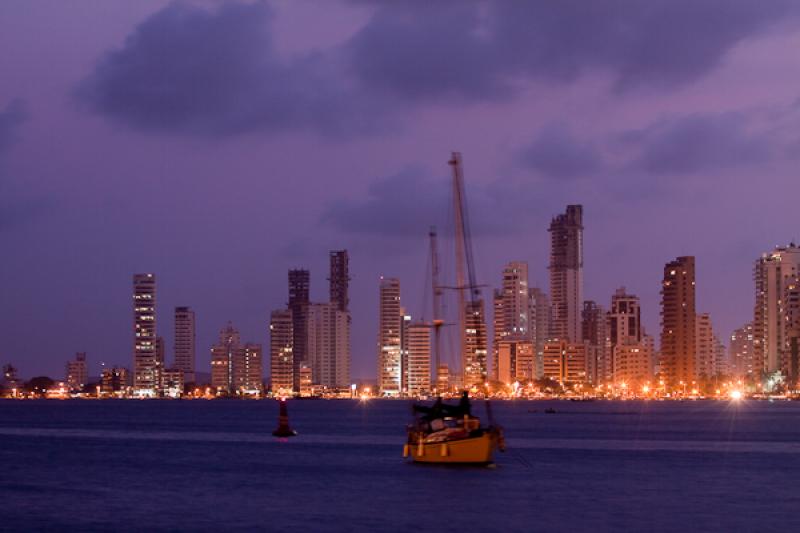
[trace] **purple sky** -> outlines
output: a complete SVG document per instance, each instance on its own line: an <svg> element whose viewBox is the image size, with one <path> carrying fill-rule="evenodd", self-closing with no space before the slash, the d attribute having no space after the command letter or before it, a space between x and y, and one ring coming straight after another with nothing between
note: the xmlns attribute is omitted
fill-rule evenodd
<svg viewBox="0 0 800 533"><path fill-rule="evenodd" d="M287 268L310 268L313 300L327 299L327 251L346 247L351 253L354 377L374 376L378 276L400 277L405 306L419 317L426 292L427 228L433 223L447 229L449 151L462 151L479 281L497 287L505 261L528 260L532 284L547 287L548 220L570 202L585 205L585 296L606 305L620 284L641 297L647 330L657 335L662 264L680 254L697 256L698 311L707 311L722 336L752 318L752 263L760 253L799 237L797 174L800 143L800 3L739 1L451 2L292 1L274 2L56 1L4 0L0 5L0 267L5 282L0 300L0 362L14 362L24 376L63 373L63 363L76 351L87 351L93 375L101 362L131 366L131 274L144 270L158 273L159 329L171 351L173 307L191 305L198 316L198 370L208 371L208 349L227 320L238 326L244 339L266 344L268 312L285 304Z"/></svg>

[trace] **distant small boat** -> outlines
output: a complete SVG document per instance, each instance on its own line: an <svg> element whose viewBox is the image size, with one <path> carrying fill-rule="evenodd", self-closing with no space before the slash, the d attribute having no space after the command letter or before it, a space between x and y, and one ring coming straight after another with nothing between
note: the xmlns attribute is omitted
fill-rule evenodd
<svg viewBox="0 0 800 533"><path fill-rule="evenodd" d="M487 408L490 425L482 428L479 418L472 415L466 393L458 405L445 405L439 398L432 407L414 405L415 422L407 428L408 436L403 455L412 458L414 462L442 464L486 464L492 462L495 449L505 450L502 428L492 422L491 407L487 401Z"/></svg>
<svg viewBox="0 0 800 533"><path fill-rule="evenodd" d="M273 436L285 438L296 436L297 434L289 425L288 412L285 398L279 400L280 407L278 421L279 425L272 433Z"/></svg>
<svg viewBox="0 0 800 533"><path fill-rule="evenodd" d="M556 410L552 408L546 408L545 410L544 408L544 413L551 414L557 413L556 412Z"/></svg>

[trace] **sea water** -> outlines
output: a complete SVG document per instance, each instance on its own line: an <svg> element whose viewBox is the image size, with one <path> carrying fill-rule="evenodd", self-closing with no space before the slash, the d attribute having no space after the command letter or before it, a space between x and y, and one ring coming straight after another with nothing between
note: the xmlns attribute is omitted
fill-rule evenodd
<svg viewBox="0 0 800 533"><path fill-rule="evenodd" d="M492 404L496 421L505 428L507 452L497 454L494 467L454 467L415 465L402 458L405 426L411 415L410 402L395 400L289 400L290 424L300 435L285 441L270 436L279 415L277 401L196 400L192 401L17 401L0 401L0 530L126 530L405 531L800 531L800 402L741 401L637 402L497 401ZM473 402L476 415L484 414L482 402Z"/></svg>

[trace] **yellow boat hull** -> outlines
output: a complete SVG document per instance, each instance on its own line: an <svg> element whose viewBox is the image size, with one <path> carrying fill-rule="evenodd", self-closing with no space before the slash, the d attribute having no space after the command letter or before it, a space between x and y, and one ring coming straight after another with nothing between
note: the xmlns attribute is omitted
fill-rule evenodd
<svg viewBox="0 0 800 533"><path fill-rule="evenodd" d="M498 437L493 433L487 432L479 436L462 439L430 443L407 443L404 452L404 456L409 456L416 462L424 463L457 464L483 464L492 462L494 452L498 446Z"/></svg>

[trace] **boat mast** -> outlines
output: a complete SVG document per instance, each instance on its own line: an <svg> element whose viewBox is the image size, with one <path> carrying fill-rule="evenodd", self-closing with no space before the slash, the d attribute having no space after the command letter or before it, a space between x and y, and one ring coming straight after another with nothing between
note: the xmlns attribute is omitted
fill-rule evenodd
<svg viewBox="0 0 800 533"><path fill-rule="evenodd" d="M435 361L433 374L434 378L434 388L438 387L439 372L439 368L441 364L441 329L444 323L442 316L441 302L442 288L439 284L439 268L437 238L436 226L432 226L429 232L431 264L432 296L432 322L434 333L434 359Z"/></svg>
<svg viewBox="0 0 800 533"><path fill-rule="evenodd" d="M468 388L471 384L468 378L478 372L482 373L481 368L471 368L479 362L475 360L478 354L468 354L468 347L466 326L467 300L466 290L469 290L470 312L475 314L481 305L480 296L480 289L475 280L475 270L466 208L461 153L453 152L449 163L452 168L455 224L456 286L458 293L462 367L461 370L464 377L464 386ZM480 341L476 346L476 353L480 348Z"/></svg>

